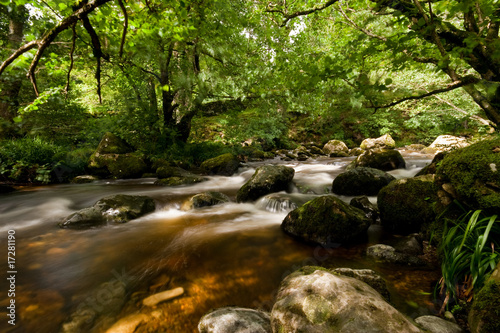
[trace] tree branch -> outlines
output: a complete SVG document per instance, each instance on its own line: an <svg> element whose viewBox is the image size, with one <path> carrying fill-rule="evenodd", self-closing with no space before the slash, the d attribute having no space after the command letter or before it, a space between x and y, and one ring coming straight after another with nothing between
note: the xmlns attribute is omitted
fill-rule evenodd
<svg viewBox="0 0 500 333"><path fill-rule="evenodd" d="M65 89L66 96L69 92L70 86L70 77L74 64L74 53L76 46L76 41L77 37L76 30L76 23L72 25L72 31L73 35L72 36L72 44L70 54L70 63L67 75L67 81Z"/></svg>
<svg viewBox="0 0 500 333"><path fill-rule="evenodd" d="M466 111L462 109L450 102L436 95L433 95L433 97L446 104L450 106L457 111L465 115L468 115L471 119L475 120L483 125L487 126L494 127L494 124L490 121L476 115L469 115Z"/></svg>
<svg viewBox="0 0 500 333"><path fill-rule="evenodd" d="M36 83L35 72L37 66L44 52L60 33L65 30L100 6L112 0L92 0L87 3L82 4L73 14L67 17L60 22L53 28L44 35L41 39L27 43L14 52L0 67L0 76L7 66L24 53L33 48L38 47L38 49L33 59L27 74L33 85L36 94L39 95Z"/></svg>
<svg viewBox="0 0 500 333"><path fill-rule="evenodd" d="M126 36L128 28L128 14L126 9L124 5L122 0L118 0L118 2L123 14L124 14L124 26L122 34L121 42L119 52L119 57L121 58L123 54L123 52Z"/></svg>
<svg viewBox="0 0 500 333"><path fill-rule="evenodd" d="M38 46L38 41L35 40L28 43L19 48L0 65L0 76L6 68L7 67L19 57L23 54L34 48Z"/></svg>
<svg viewBox="0 0 500 333"><path fill-rule="evenodd" d="M329 7L339 1L340 0L329 0L325 4L306 10L300 11L294 12L296 13L289 14L285 11L277 9L267 9L266 12L271 13L278 13L282 15L285 19L280 26L283 27L292 19L299 16L303 16L308 15L315 12L323 10Z"/></svg>
<svg viewBox="0 0 500 333"><path fill-rule="evenodd" d="M375 108L375 110L382 108L388 108L410 100L418 100L441 93L451 91L458 88L477 83L481 80L472 76L466 76L461 81L457 81L449 85L448 87L434 90L418 96L412 96L404 98L386 105L380 106L371 106L371 108Z"/></svg>
<svg viewBox="0 0 500 333"><path fill-rule="evenodd" d="M350 19L344 11L341 5L339 3L339 10L344 18L356 29L371 37L384 41L387 41L387 38L382 36L379 36L366 29L362 28L355 23L352 19Z"/></svg>

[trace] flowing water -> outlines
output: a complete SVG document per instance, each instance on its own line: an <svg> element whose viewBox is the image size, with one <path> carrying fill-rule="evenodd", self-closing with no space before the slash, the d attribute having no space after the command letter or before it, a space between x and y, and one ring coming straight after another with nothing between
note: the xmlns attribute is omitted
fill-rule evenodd
<svg viewBox="0 0 500 333"><path fill-rule="evenodd" d="M0 244L3 261L0 266L3 273L12 270L7 263L7 236L15 231L15 297L8 296L10 282L3 279L0 283L0 332L61 332L64 323L80 321L80 329L65 326L67 332L105 332L113 323L126 316L140 312L148 316L147 324L138 327L136 332L197 332L196 326L201 316L212 308L231 305L269 310L280 282L286 275L304 265L319 265L330 267L370 268L380 273L388 283L393 305L411 317L435 312L431 294L434 282L439 278L439 272L375 263L364 256L367 246L380 242L393 242L395 237L384 234L380 226L369 227L369 243L346 247L327 248L303 244L282 233L280 225L287 212L316 196L327 193L335 176L342 172L351 158L326 158L313 161L287 164L296 170L294 181L297 187L290 193L278 193L254 203L237 204L233 202L186 212L179 210L181 202L191 195L206 191L221 191L234 200L236 192L262 162L248 164L232 177L213 176L206 182L188 186L160 187L153 185L154 179L103 181L80 185L59 185L28 188L0 197ZM89 230L60 229L56 224L60 219L79 209L93 205L98 199L111 194L147 195L155 199L158 207L154 213L122 225L111 225ZM151 294L179 287L185 289L182 296L152 308L144 307L140 301ZM408 165L407 169L391 171L397 178L411 177L430 161L430 156L404 153ZM15 299L16 325L7 324L10 299ZM284 163L274 159L265 163ZM350 197L340 197L348 202Z"/></svg>

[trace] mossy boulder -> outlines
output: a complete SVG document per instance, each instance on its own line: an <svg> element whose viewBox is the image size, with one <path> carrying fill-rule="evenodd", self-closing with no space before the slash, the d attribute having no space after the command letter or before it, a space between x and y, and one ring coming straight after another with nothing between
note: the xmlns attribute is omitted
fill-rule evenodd
<svg viewBox="0 0 500 333"><path fill-rule="evenodd" d="M474 300L468 315L468 321L471 333L479 333L500 332L500 262L497 267L481 290L474 296Z"/></svg>
<svg viewBox="0 0 500 333"><path fill-rule="evenodd" d="M274 192L285 191L289 191L295 172L296 171L292 168L280 165L275 166L273 165L268 165L257 168L254 174L238 191L236 196L237 202L241 202L254 201L263 196Z"/></svg>
<svg viewBox="0 0 500 333"><path fill-rule="evenodd" d="M343 332L362 332L366 333L385 332L421 333L421 330L402 314L386 302L380 294L366 283L350 277L335 274L325 269L304 267L304 268L289 275L282 281L271 314L271 324L273 332L311 332L320 333Z"/></svg>
<svg viewBox="0 0 500 333"><path fill-rule="evenodd" d="M230 201L229 197L223 193L219 192L203 192L190 197L182 204L181 209L185 211L189 210L208 206L212 206L228 202Z"/></svg>
<svg viewBox="0 0 500 333"><path fill-rule="evenodd" d="M440 184L450 183L454 188L456 192L458 200L474 209L482 209L487 211L492 214L500 214L500 139L494 139L480 142L465 148L460 149L450 152L441 162L436 172L437 179Z"/></svg>
<svg viewBox="0 0 500 333"><path fill-rule="evenodd" d="M116 195L112 195L99 200L91 207L85 208L70 215L58 224L61 228L82 229L86 229L110 223L124 223L134 219L138 218L155 210L155 205L154 200L146 196Z"/></svg>
<svg viewBox="0 0 500 333"><path fill-rule="evenodd" d="M365 150L377 148L390 149L394 149L395 147L395 142L392 137L388 134L386 134L378 138L370 138L363 140L361 144L360 143L360 148L364 149Z"/></svg>
<svg viewBox="0 0 500 333"><path fill-rule="evenodd" d="M134 154L122 154L115 156L109 154L100 156L110 156L107 163L107 167L112 177L118 179L136 178L140 178L148 169L146 164L143 158Z"/></svg>
<svg viewBox="0 0 500 333"><path fill-rule="evenodd" d="M136 178L140 178L148 169L147 165L144 160L143 157L135 153L118 154L112 153L106 154L102 154L96 151L94 154L92 154L89 160L88 168L92 173L102 177L112 177L117 179Z"/></svg>
<svg viewBox="0 0 500 333"><path fill-rule="evenodd" d="M220 155L214 158L209 159L203 162L200 167L208 174L222 175L229 176L233 175L238 169L240 162L238 158L230 153Z"/></svg>
<svg viewBox="0 0 500 333"><path fill-rule="evenodd" d="M385 186L395 179L395 177L383 171L377 169L366 167L358 167L340 174L334 179L332 186L332 192L336 194L353 196L354 195L375 195Z"/></svg>
<svg viewBox="0 0 500 333"><path fill-rule="evenodd" d="M156 176L160 179L174 177L181 177L188 174L189 172L180 168L172 166L161 166L156 169Z"/></svg>
<svg viewBox="0 0 500 333"><path fill-rule="evenodd" d="M329 140L324 146L322 150L326 155L342 156L348 156L349 150L349 149L346 144L342 141L338 140Z"/></svg>
<svg viewBox="0 0 500 333"><path fill-rule="evenodd" d="M232 307L224 307L212 311L201 318L197 328L200 333L272 333L270 322L270 317L268 313L257 310L251 309Z"/></svg>
<svg viewBox="0 0 500 333"><path fill-rule="evenodd" d="M124 154L133 152L133 149L128 143L117 136L110 132L106 132L102 138L96 150L96 153L101 154Z"/></svg>
<svg viewBox="0 0 500 333"><path fill-rule="evenodd" d="M406 166L405 160L399 151L392 149L369 149L371 150L366 150L363 154L359 155L348 167L349 170L358 167L368 167L377 169L385 171L388 171L400 168L405 168Z"/></svg>
<svg viewBox="0 0 500 333"><path fill-rule="evenodd" d="M346 244L351 243L365 236L367 230L371 223L371 220L367 218L362 210L351 206L334 196L328 195L319 197L308 202L289 213L282 222L281 227L284 232L308 243L327 244L337 243L342 244Z"/></svg>
<svg viewBox="0 0 500 333"><path fill-rule="evenodd" d="M436 216L436 211L438 203L438 189L434 181L434 175L428 175L417 177L397 180L393 181L379 192L377 202L380 214L381 222L386 230L398 234L407 234L419 232L424 224L432 223Z"/></svg>

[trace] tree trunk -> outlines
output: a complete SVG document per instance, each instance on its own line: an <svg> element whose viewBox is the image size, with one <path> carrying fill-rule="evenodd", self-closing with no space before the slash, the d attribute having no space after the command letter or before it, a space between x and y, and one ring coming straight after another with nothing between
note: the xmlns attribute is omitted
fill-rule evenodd
<svg viewBox="0 0 500 333"><path fill-rule="evenodd" d="M7 76L0 79L0 85L2 88L0 94L0 117L9 122L12 122L14 117L16 117L19 104L18 98L22 83L22 77L16 74ZM24 6L19 6L9 13L9 29L8 42L7 44L10 49L17 49L22 43L24 35L23 32L24 28L25 12Z"/></svg>

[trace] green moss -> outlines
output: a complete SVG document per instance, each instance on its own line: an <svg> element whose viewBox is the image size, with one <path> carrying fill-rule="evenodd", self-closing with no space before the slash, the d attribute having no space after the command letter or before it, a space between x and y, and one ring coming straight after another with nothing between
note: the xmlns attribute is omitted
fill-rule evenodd
<svg viewBox="0 0 500 333"><path fill-rule="evenodd" d="M210 174L214 174L230 176L236 172L239 166L239 159L231 153L227 153L207 160L202 163L200 167Z"/></svg>
<svg viewBox="0 0 500 333"><path fill-rule="evenodd" d="M477 143L468 147L454 151L446 156L438 167L436 173L442 182L450 182L455 188L460 200L474 209L484 209L496 214L500 214L500 139L494 139Z"/></svg>
<svg viewBox="0 0 500 333"><path fill-rule="evenodd" d="M105 133L98 146L96 150L99 154L123 154L132 152L133 150L126 142L112 133L108 132Z"/></svg>
<svg viewBox="0 0 500 333"><path fill-rule="evenodd" d="M487 332L500 332L500 286L495 280L490 280L479 292L475 297L469 316L469 325L472 333Z"/></svg>
<svg viewBox="0 0 500 333"><path fill-rule="evenodd" d="M289 213L282 223L282 229L286 232L307 241L321 244L344 243L352 241L364 234L370 225L370 221L365 216L363 211L351 206L339 199L333 196L322 196L306 203L300 207Z"/></svg>
<svg viewBox="0 0 500 333"><path fill-rule="evenodd" d="M369 167L386 171L392 170L400 168L405 168L406 164L404 159L399 151L391 149L372 149L366 151L360 155L349 165L349 169L357 167Z"/></svg>
<svg viewBox="0 0 500 333"><path fill-rule="evenodd" d="M437 192L437 187L434 182L432 176L421 176L418 177L394 181L380 191L377 198L382 225L390 231L402 234L408 234L414 232L419 232L423 224L433 222L436 216L435 207L438 201Z"/></svg>
<svg viewBox="0 0 500 333"><path fill-rule="evenodd" d="M142 158L139 157L132 154L121 154L114 157L112 157L107 164L107 168L113 177L118 179L129 178L136 178L141 177L143 173L147 171L147 166ZM113 156L112 154L107 156Z"/></svg>

